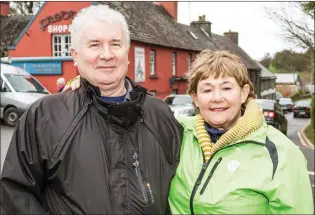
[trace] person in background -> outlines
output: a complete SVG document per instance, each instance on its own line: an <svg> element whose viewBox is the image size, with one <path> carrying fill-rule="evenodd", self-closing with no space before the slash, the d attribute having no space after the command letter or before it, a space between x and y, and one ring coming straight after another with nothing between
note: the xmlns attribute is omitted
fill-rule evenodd
<svg viewBox="0 0 315 215"><path fill-rule="evenodd" d="M21 118L15 129L4 164L0 182L1 194L1 213L8 214L165 214L169 212L168 197L170 185L178 164L183 127L177 122L167 104L162 101L147 94L147 89L136 84L126 76L128 67L128 55L130 43L130 36L127 24L122 14L104 5L93 5L80 11L72 22L71 39L71 55L81 77L81 88L75 91L50 95L33 103Z"/></svg>
<svg viewBox="0 0 315 215"><path fill-rule="evenodd" d="M58 92L62 92L66 84L66 82L64 78L63 77L58 79L57 80L56 84L57 86L57 90Z"/></svg>

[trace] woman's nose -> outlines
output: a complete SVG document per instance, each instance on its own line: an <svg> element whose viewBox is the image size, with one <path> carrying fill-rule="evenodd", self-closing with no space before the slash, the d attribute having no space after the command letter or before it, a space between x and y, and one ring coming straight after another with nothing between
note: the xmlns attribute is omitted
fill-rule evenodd
<svg viewBox="0 0 315 215"><path fill-rule="evenodd" d="M223 100L223 96L221 91L219 90L215 90L212 95L211 101L218 102L219 102Z"/></svg>

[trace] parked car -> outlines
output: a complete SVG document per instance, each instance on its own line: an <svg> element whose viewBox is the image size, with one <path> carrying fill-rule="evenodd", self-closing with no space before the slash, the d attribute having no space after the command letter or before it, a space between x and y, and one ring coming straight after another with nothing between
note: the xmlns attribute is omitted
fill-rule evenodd
<svg viewBox="0 0 315 215"><path fill-rule="evenodd" d="M261 107L264 113L266 123L270 125L271 125L279 130L284 134L286 135L287 133L287 120L284 114L283 115L283 111L280 106L279 103L274 100L262 99L256 99L256 101L259 107Z"/></svg>
<svg viewBox="0 0 315 215"><path fill-rule="evenodd" d="M280 98L279 103L283 111L286 111L284 112L288 111L292 112L293 108L293 102L291 98Z"/></svg>
<svg viewBox="0 0 315 215"><path fill-rule="evenodd" d="M19 117L24 113L28 106L38 99L50 93L41 83L23 69L6 64L1 63L0 89L1 100L0 104L0 117L7 125L11 126L15 126L18 121Z"/></svg>
<svg viewBox="0 0 315 215"><path fill-rule="evenodd" d="M310 117L310 113L311 105L310 101L306 100L302 101L297 101L294 106L293 109L293 117L304 116L308 117L309 119Z"/></svg>
<svg viewBox="0 0 315 215"><path fill-rule="evenodd" d="M176 94L175 96L174 94L166 97L163 101L167 103L174 114L175 117L177 117L181 115L190 116L196 115L195 114L195 106L193 105L193 101L190 95Z"/></svg>

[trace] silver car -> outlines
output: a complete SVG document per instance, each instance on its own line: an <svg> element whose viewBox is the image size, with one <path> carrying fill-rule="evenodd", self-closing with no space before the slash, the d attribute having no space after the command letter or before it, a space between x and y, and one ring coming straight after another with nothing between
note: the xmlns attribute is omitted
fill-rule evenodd
<svg viewBox="0 0 315 215"><path fill-rule="evenodd" d="M32 103L38 99L50 93L41 83L23 69L6 64L1 63L0 91L1 100L0 105L0 117L7 125L11 126L15 126L19 118Z"/></svg>
<svg viewBox="0 0 315 215"><path fill-rule="evenodd" d="M193 104L193 103L192 99L190 95L178 95L180 94L173 95L175 94L167 96L164 100L164 102L167 103L174 114L175 117L182 116L180 115L189 116L194 116L195 114L195 107Z"/></svg>

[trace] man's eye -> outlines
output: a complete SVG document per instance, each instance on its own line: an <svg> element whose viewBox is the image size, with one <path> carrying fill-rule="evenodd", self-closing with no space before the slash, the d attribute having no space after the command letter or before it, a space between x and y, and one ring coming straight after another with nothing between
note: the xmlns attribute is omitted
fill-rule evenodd
<svg viewBox="0 0 315 215"><path fill-rule="evenodd" d="M118 43L113 43L112 46L117 47L119 47L122 46Z"/></svg>
<svg viewBox="0 0 315 215"><path fill-rule="evenodd" d="M95 47L93 48L98 47L99 47L99 44L95 43L96 44L90 44L90 47Z"/></svg>

